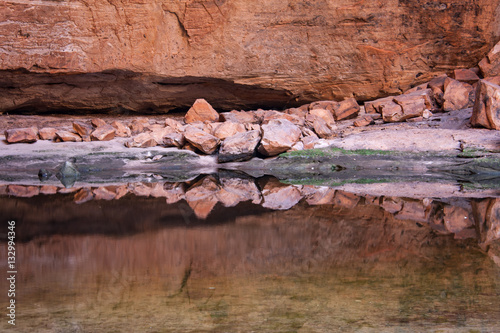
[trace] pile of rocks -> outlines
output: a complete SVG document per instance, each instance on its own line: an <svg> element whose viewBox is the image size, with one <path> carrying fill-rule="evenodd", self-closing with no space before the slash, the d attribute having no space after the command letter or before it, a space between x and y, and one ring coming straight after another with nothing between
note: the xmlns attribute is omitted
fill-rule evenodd
<svg viewBox="0 0 500 333"><path fill-rule="evenodd" d="M353 97L340 102L334 101L320 101L279 112L274 110L238 111L219 113L204 99L197 99L181 122L169 118L163 123L150 124L148 120L143 118L133 120L129 125L117 120L109 124L100 119L93 119L90 124L78 121L73 123L73 131L61 130L53 128L31 128L13 129L5 131L6 141L10 143L30 143L38 139L60 141L106 141L118 137L131 137L124 145L131 148L144 148L156 146L173 147L195 151L202 154L217 154L219 162L243 161L251 158L257 154L264 156L274 156L287 151L323 147L329 144L328 140L336 137L338 122L356 118L352 124L359 127L373 124L379 119L384 122L422 121L431 117L436 112L445 112L473 107L471 122L472 126L500 130L500 43L479 63L479 67L468 69L456 69L451 77L441 75L428 82L415 87L398 96L391 96L363 103L365 107L361 107Z"/></svg>

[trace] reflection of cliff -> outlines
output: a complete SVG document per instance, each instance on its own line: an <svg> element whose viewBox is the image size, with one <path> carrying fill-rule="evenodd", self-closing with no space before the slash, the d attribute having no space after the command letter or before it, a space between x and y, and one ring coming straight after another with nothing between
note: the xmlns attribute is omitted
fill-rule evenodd
<svg viewBox="0 0 500 333"><path fill-rule="evenodd" d="M20 240L27 240L37 236L58 233L66 234L93 233L116 234L128 234L167 226L234 222L240 216L253 215L274 210L288 210L303 201L311 206L324 205L336 209L349 209L355 212L360 207L368 206L389 213L394 219L412 221L420 225L427 225L440 234L453 234L456 239L477 238L484 246L500 238L500 199L449 199L443 200L404 198L388 196L359 195L322 186L298 185L283 184L274 178L266 177L257 180L247 177L243 178L227 175L205 176L187 183L133 183L121 185L64 189L53 186L28 186L16 185L0 186L0 193L9 194L3 197L0 212L9 219L14 219L27 227L19 233Z"/></svg>

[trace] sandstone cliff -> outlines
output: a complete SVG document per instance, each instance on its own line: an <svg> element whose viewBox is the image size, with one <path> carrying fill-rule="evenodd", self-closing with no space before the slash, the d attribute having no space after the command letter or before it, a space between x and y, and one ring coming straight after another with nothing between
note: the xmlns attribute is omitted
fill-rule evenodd
<svg viewBox="0 0 500 333"><path fill-rule="evenodd" d="M324 99L340 99L349 96L364 100L401 92L440 73L475 66L500 38L500 0L468 0L445 2L422 0L407 1L321 0L316 1L274 0L251 2L243 0L131 0L78 0L54 1L0 0L0 112L17 110L38 112L50 110L127 110L143 112L163 112L176 108L190 106L196 98L204 97L216 108L249 108L259 106L283 106Z"/></svg>

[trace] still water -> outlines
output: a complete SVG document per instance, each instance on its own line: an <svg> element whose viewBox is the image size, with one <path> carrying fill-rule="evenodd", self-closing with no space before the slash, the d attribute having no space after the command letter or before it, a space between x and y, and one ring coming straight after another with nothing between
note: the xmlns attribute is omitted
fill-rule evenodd
<svg viewBox="0 0 500 333"><path fill-rule="evenodd" d="M0 215L2 219L0 268L7 277L7 221L16 221L16 326L8 324L7 310L9 285L4 278L0 284L3 313L0 329L6 332L494 332L500 331L500 268L498 240L500 227L500 200L496 197L476 197L414 198L352 193L321 186L283 184L270 177L258 179L204 176L185 183L152 182L66 188L53 185L0 185Z"/></svg>

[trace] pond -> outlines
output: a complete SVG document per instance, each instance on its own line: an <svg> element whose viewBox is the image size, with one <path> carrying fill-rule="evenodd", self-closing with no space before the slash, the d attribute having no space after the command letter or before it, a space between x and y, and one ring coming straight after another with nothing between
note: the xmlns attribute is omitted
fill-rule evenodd
<svg viewBox="0 0 500 333"><path fill-rule="evenodd" d="M385 184L385 191L348 191L327 186L286 184L270 176L254 178L227 173L198 176L184 182L168 182L151 177L150 181L106 184L75 184L68 188L54 182L21 184L6 183L0 187L0 214L2 218L0 268L8 276L7 240L9 221L15 221L15 297L8 296L9 282L4 278L0 284L4 314L0 327L2 331L33 332L420 332L492 332L500 330L500 254L498 243L500 224L500 195L469 196L456 191L442 197L410 195L395 196L398 184ZM15 327L8 323L7 304L15 298Z"/></svg>

